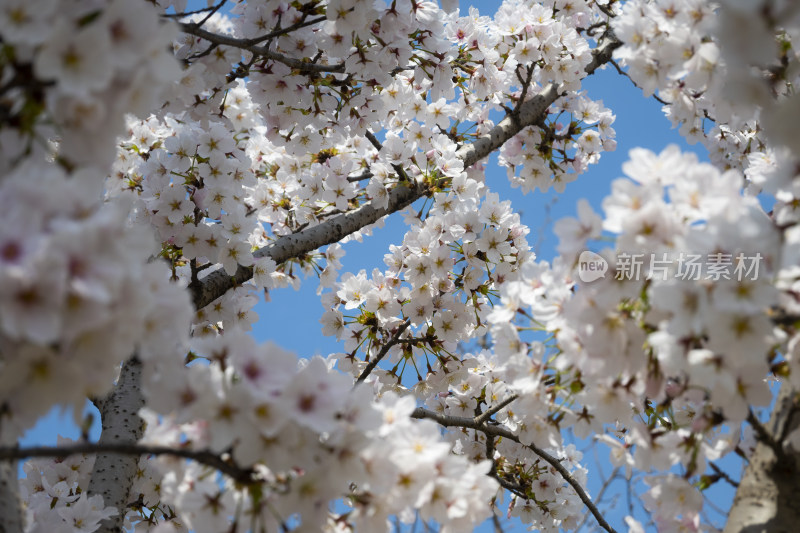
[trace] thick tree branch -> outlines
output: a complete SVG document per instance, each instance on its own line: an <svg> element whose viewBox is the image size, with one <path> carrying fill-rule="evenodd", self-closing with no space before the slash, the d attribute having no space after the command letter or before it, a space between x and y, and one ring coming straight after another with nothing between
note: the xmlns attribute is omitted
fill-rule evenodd
<svg viewBox="0 0 800 533"><path fill-rule="evenodd" d="M117 381L111 393L100 403L102 430L99 445L109 446L132 445L141 438L144 432L144 423L137 413L145 404L141 388L141 378L142 364L135 355L123 364ZM100 453L96 459L88 488L89 494L99 494L103 496L104 505L116 507L118 514L103 521L97 533L121 533L126 506L129 501L129 493L138 469L139 457Z"/></svg>
<svg viewBox="0 0 800 533"><path fill-rule="evenodd" d="M477 418L469 418L440 414L424 408L416 408L410 416L417 419L430 419L445 427L457 427L473 429L482 432L487 435L503 437L527 447L558 471L564 479L575 491L581 500L591 512L601 527L610 533L616 533L614 529L610 526L584 489L566 469L559 460L534 444L522 444L517 436L503 426L488 425L484 423L478 423Z"/></svg>
<svg viewBox="0 0 800 533"><path fill-rule="evenodd" d="M301 256L322 246L336 242L389 214L399 211L423 196L427 190L413 179L400 183L389 192L388 206L377 208L370 203L294 234L281 237L256 252L255 257L269 257L278 264L292 258ZM514 116L507 116L488 132L460 149L457 154L466 169L488 156L527 126L535 125L545 117L547 110L560 96L557 86L551 83L541 92L525 102L514 112ZM195 284L189 286L196 309L201 309L220 297L231 288L242 284L252 278L252 268L240 266L234 276L230 276L222 269L212 272ZM593 58L585 71L590 75L598 68L609 61L614 50L621 46L621 42L609 36L593 52Z"/></svg>
<svg viewBox="0 0 800 533"><path fill-rule="evenodd" d="M255 252L254 257L269 257L278 264L312 251L322 246L336 242L389 214L401 210L423 195L422 185L412 182L400 184L389 192L388 206L384 208L376 208L369 203L351 211L329 219L322 223L305 229L298 233L284 236ZM222 269L211 272L196 284L188 286L196 309L201 309L223 295L230 289L244 283L252 278L252 268L239 266L234 276L230 276Z"/></svg>
<svg viewBox="0 0 800 533"><path fill-rule="evenodd" d="M747 421L753 429L759 442L769 446L778 455L783 453L780 442L770 433L758 419L750 408L748 411Z"/></svg>
<svg viewBox="0 0 800 533"><path fill-rule="evenodd" d="M797 393L789 382L783 382L767 428L761 425L754 416L748 417L757 434L758 443L750 458L744 475L739 483L731 510L724 529L724 533L787 532L796 531L800 522L800 508L797 504L797 496L800 492L800 454L783 446L783 437L800 426L800 406L797 401Z"/></svg>

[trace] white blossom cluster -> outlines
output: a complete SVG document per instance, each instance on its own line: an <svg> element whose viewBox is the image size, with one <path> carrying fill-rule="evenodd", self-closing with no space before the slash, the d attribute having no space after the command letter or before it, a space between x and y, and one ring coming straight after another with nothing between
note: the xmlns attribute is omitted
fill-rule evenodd
<svg viewBox="0 0 800 533"><path fill-rule="evenodd" d="M345 339L345 350L354 354L364 342L368 342L366 352L374 357L406 316L411 326L398 338L403 341L389 350L388 359L395 367L390 371L375 368L374 375L389 388L401 385L400 379L406 367L415 368L418 379L427 378L418 385L420 397L448 389L447 373L432 370L458 361L452 357L458 342L476 335L485 330L485 316L488 309L488 294L495 285L516 276L517 265L530 254L525 236L528 232L510 208L509 202L501 202L496 194L490 192L480 204L475 199L476 191L483 186L470 178L454 181L455 193L437 193L428 216L409 231L401 247L393 246L384 259L389 268L383 272L375 270L369 279L363 270L358 275L346 274L336 286L336 291L322 297L329 309L322 317L323 332ZM355 360L352 355L340 354L340 367L359 376L367 363ZM427 359L427 372L416 363Z"/></svg>
<svg viewBox="0 0 800 533"><path fill-rule="evenodd" d="M614 181L611 194L603 203L605 218L583 203L579 219L565 219L556 226L562 255L552 266L546 263L523 265L523 279L502 285L500 292L502 304L489 315L497 360L486 366L493 373L518 357L532 367L522 383L507 375L501 380L510 392L527 393L507 409L515 414L505 425L524 424L519 433L521 441L526 431L536 430L532 442L558 442L560 435L552 423L552 412L560 413L560 426L570 424L578 435L602 434L604 424L627 428L623 442L609 434L600 438L611 447L611 463L631 469L667 471L678 463L689 473L703 472L705 465L741 445L739 434L719 433L720 421L736 425L747 417L750 406L768 406L772 398L765 377L777 367L779 351L792 371L796 366L796 342L772 322L768 309L795 309L792 287L797 279L795 230L781 232L754 197L743 194L744 178L738 171L722 172L673 146L658 154L641 149L634 150L623 169L629 178ZM674 258L689 252L735 265L738 258L760 257L758 276L742 278L726 274L710 279L704 276L679 278L675 260L664 270L645 260L639 277L625 276L619 262L626 252ZM663 528L697 523L702 502L684 478L652 478L652 498L647 505ZM601 252L610 270L603 279L578 283L578 253L604 230L616 236L616 249ZM554 336L553 345L525 344L511 322L520 308L527 309L532 321ZM539 424L529 418L538 411L526 401L532 391L543 396L542 380L557 374L564 385L560 394L538 401ZM683 494L678 501L661 502L659 493L676 490ZM669 425L658 422L658 416L668 413ZM532 373L538 379L526 387Z"/></svg>
<svg viewBox="0 0 800 533"><path fill-rule="evenodd" d="M9 128L7 122L0 131L2 142L0 167L4 172L34 151L42 154L43 139L57 140L59 160L74 166L95 166L104 173L112 158L116 136L122 132L125 113L145 114L158 105L166 89L178 73L178 64L166 48L176 34L175 27L158 20L157 11L151 8L143 9L133 3L122 0L110 1L82 0L66 3L55 0L9 0L0 9L0 28L10 59L2 71L4 83L9 82L2 103L21 116L21 128ZM38 89L28 93L25 83Z"/></svg>
<svg viewBox="0 0 800 533"><path fill-rule="evenodd" d="M87 488L95 457L84 455L75 455L63 460L55 461L48 459L29 461L24 465L25 477L20 480L21 496L28 504L29 523L35 524L30 531L36 532L71 533L77 531L91 532L96 530L102 520L117 513L114 507L103 507L101 495L90 495L80 488ZM68 439L59 437L58 445L74 444Z"/></svg>
<svg viewBox="0 0 800 533"><path fill-rule="evenodd" d="M177 354L191 317L186 295L169 282L165 266L146 261L156 247L145 230L128 226L126 205L114 202L103 205L96 195L103 177L88 169L67 174L56 165L32 162L20 165L0 183L0 204L3 220L0 320L3 351L1 396L7 415L2 428L3 439L14 439L55 403L70 403L80 409L86 395L99 396L108 392L119 366L136 348L144 358ZM54 195L44 206L40 194L43 189ZM72 387L60 387L66 380Z"/></svg>
<svg viewBox="0 0 800 533"><path fill-rule="evenodd" d="M501 148L499 163L506 167L512 186L521 188L523 193L539 190L546 193L552 186L559 193L564 192L566 185L575 180L588 169L588 165L599 160L601 152L615 150L615 130L611 126L615 116L599 102L589 100L582 92L561 99L553 108L554 119L549 128L528 127ZM571 120L566 124L557 121L567 119Z"/></svg>
<svg viewBox="0 0 800 533"><path fill-rule="evenodd" d="M155 228L159 241L181 249L185 260L199 259L221 264L230 275L236 273L237 265L248 266L253 265L252 248L258 244L253 235L256 230L257 219L248 215L245 203L246 187L252 189L255 185L255 177L249 169L250 163L245 151L238 146L228 128L222 123L209 121L204 124L166 124L140 121L130 125L131 137L121 143L130 150L139 153L138 158L122 151L115 165L116 174L111 181L121 191L142 188L136 199L140 201L140 214Z"/></svg>
<svg viewBox="0 0 800 533"><path fill-rule="evenodd" d="M748 2L723 2L715 12L715 4L699 0L664 0L646 2L638 1L627 2L612 25L624 44L615 54L633 81L649 96L656 92L665 103L664 110L670 120L690 142L703 142L715 164L744 170L757 163L762 163L752 174L760 191L766 166L777 159L787 167L793 167L792 159L781 147L797 149L797 129L785 118L797 113L798 99L793 89L797 81L799 57L796 45L799 36L797 32L800 10L794 2L763 0ZM788 168L783 171L789 180L796 173Z"/></svg>
<svg viewBox="0 0 800 533"><path fill-rule="evenodd" d="M156 452L142 456L122 509L91 492L94 456L28 462L21 485L27 531L95 531L109 518L134 531L384 531L390 518L434 520L446 531L465 531L503 509L535 530L575 529L585 513L587 471L580 452L561 437L565 430L608 444L612 464L628 471L657 471L641 500L660 530L699 530L702 499L693 484L712 460L753 446L740 429L751 408L770 404L769 375L800 385L798 220L796 94L800 8L787 0L715 4L702 0L581 0L505 1L493 19L446 1L241 1L226 12L213 4L185 16L186 0L158 0L155 7L128 0L7 0L0 10L0 441L9 445L51 407L105 396L125 359L139 357L146 432L139 444L180 450L185 458ZM597 49L619 38L615 58L647 95L657 94L682 135L709 148L711 165L670 146L659 154L634 149L598 215L583 201L575 218L556 222L559 258L536 263L519 216L484 177L484 158L496 151L514 187L560 191L616 145L613 112L581 90L582 78L608 59ZM343 353L306 359L248 337L258 292L299 285L301 273L319 275L322 332L343 341ZM368 235L382 215L403 210L408 232L384 257L386 268L339 275L344 241ZM762 268L752 277L680 278L674 264L657 271L656 257L715 257L715 267L758 256ZM579 281L581 252L603 237L615 243L600 254L610 270L602 280ZM636 276L615 276L636 253L650 257ZM324 231L340 232L303 249L304 240ZM212 298L202 292L215 280L229 284ZM746 47L737 40L743 26L756 28ZM341 236L342 225L363 215L365 222Z"/></svg>
<svg viewBox="0 0 800 533"><path fill-rule="evenodd" d="M394 3L381 13L347 5L327 7L328 20L318 28L309 26L268 42L287 60L261 61L249 67L246 83L229 74L233 63L242 69L252 55L224 45L213 46L201 37L184 36L174 44L178 57L192 61L172 94L184 105L180 121L140 122L130 128L131 138L124 141L109 188L116 191L135 190L144 204L139 212L157 227L176 275L189 282L196 278L185 268L190 261L220 263L230 275L240 266L255 266L257 287L266 288L300 282L291 269L262 260L254 262L249 250L268 243L268 239L305 228L369 200L375 207L386 207L389 189L406 179L426 181L453 178L455 191L466 177L454 138L463 122L477 121L478 134L494 125L485 115L506 91L528 84L530 97L536 87L549 81L576 88L590 57L588 44L573 28L595 17L590 9L556 11L533 8L525 16L536 27L513 29L510 11L499 14L496 23L486 17L445 15L430 3ZM613 149L612 114L584 98L566 99L553 113L579 115L580 120L562 132L554 121L552 139L524 141L551 155L532 161L521 141L506 156L509 165L521 165L523 160L540 178L563 187L567 169L581 173L605 149ZM252 38L254 34L300 16L295 7L268 9L258 1L239 4L230 17L193 15L186 21L206 20L208 30L233 38ZM293 70L291 61L321 55L321 69L343 62L347 75L336 73L314 78ZM299 265L304 271L323 271L323 286L330 286L336 270L317 263L319 256ZM207 320L244 313L239 303L228 302ZM363 135L371 129L385 129L385 138L380 145L365 142ZM354 31L365 19L380 21L363 36ZM491 36L496 24L505 28L499 41ZM598 124L598 130L581 131L577 124ZM418 66L408 73L395 69L410 62ZM477 79L493 86L491 92L473 85ZM531 63L530 77L524 78L523 60ZM461 197L480 189L470 184ZM550 60L560 62L554 73L549 68ZM561 50L581 49L579 57ZM404 167L404 177L395 174L397 165ZM369 179L365 188L358 187L360 179ZM173 100L164 110L179 105Z"/></svg>
<svg viewBox="0 0 800 533"><path fill-rule="evenodd" d="M573 478L581 484L586 482L588 470L579 463L583 455L573 444L565 445L551 418L552 400L546 392L544 371L537 361L543 355L544 347L541 343L533 343L528 354L520 341L506 343L516 335L510 322L495 311L488 316L494 341L494 353L482 352L473 357L465 356L459 366L452 365L447 377L448 389L429 398L425 404L437 413L470 418L475 412L492 408L516 393L519 397L511 405L498 410L495 420L518 435L519 442L503 439L487 449L487 435L476 431L452 432L447 435L462 452L478 461L487 456L495 462L498 476L506 482L503 487L512 489L509 515L517 517L531 528L546 531L575 528L583 513L581 501L559 472L530 451L527 446L534 444L556 457Z"/></svg>
<svg viewBox="0 0 800 533"><path fill-rule="evenodd" d="M304 361L272 344L258 345L246 334L232 330L217 338L204 338L193 342L193 354L207 363L196 362L188 367L161 362L145 380L148 409L143 413L148 427L142 443L173 446L228 454L238 464L252 467L256 481L247 487L229 479L221 483L208 466L169 459L143 459L131 492L143 503L128 510L126 520L139 531L160 523L163 531L190 531L214 533L225 530L231 516L241 515L249 523L268 530L278 529L298 517L306 530L321 530L329 520L328 502L341 499L353 511L333 525L373 530L387 529L390 514L412 522L416 511L456 532L489 516L484 502L496 495L497 483L487 476L488 461L474 463L466 456L453 454L434 421L411 421L415 400L390 393L375 402L370 386L353 387L351 380L320 357ZM93 459L63 461L39 461L27 464L26 486L39 528L82 511L64 506L84 499ZM86 532L98 524L86 521Z"/></svg>
<svg viewBox="0 0 800 533"><path fill-rule="evenodd" d="M151 110L178 67L166 48L175 28L161 22L153 9L132 9L128 2L9 2L0 7L0 26L6 58L2 67L2 108L5 119L0 130L0 195L2 236L0 242L0 343L2 347L0 401L3 405L2 442L12 442L39 417L57 403L76 405L78 413L86 396L103 396L111 387L120 363L138 349L143 357L177 354L190 317L186 295L170 284L165 266L147 262L157 248L147 228L130 226L126 202L103 203L103 180L113 153L114 137L122 131L124 113Z"/></svg>

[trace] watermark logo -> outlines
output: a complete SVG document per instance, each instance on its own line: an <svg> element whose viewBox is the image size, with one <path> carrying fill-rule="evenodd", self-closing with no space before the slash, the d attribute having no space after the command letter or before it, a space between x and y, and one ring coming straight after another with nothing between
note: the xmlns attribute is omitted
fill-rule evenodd
<svg viewBox="0 0 800 533"><path fill-rule="evenodd" d="M588 283L604 277L608 269L608 262L600 255L591 251L584 251L579 255L578 268L578 273L579 279L585 283Z"/></svg>
<svg viewBox="0 0 800 533"><path fill-rule="evenodd" d="M765 257L758 253L747 254L743 253L734 254L719 252L700 254L682 252L674 254L666 253L636 253L618 252L615 259L614 272L614 279L622 281L657 280L665 281L669 278L692 281L704 280L709 281L729 280L734 281L753 281L759 278L760 266ZM579 256L578 269L578 276L581 281L588 283L604 277L609 268L607 260L596 253L584 250Z"/></svg>

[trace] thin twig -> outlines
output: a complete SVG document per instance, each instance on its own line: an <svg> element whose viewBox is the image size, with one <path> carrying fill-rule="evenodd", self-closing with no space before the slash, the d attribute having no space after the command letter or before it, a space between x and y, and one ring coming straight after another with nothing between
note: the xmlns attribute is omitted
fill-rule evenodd
<svg viewBox="0 0 800 533"><path fill-rule="evenodd" d="M474 418L475 424L481 425L485 422L492 416L511 403L518 398L518 395L514 394L497 404L488 409L484 412Z"/></svg>
<svg viewBox="0 0 800 533"><path fill-rule="evenodd" d="M497 514L493 512L492 517L493 524L495 532L496 533L504 533L503 530L500 520Z"/></svg>
<svg viewBox="0 0 800 533"><path fill-rule="evenodd" d="M198 22L197 25L200 26L204 25L210 18L224 6L227 0L221 0L218 4L212 7L212 8L201 21Z"/></svg>
<svg viewBox="0 0 800 533"><path fill-rule="evenodd" d="M327 18L324 14L323 16L308 20L303 20L286 27L277 29L267 34L247 40L251 44L257 44L264 41L270 40L289 33L293 31L325 21Z"/></svg>
<svg viewBox="0 0 800 533"><path fill-rule="evenodd" d="M527 74L526 78L523 82L522 85L520 98L514 108L513 113L515 116L519 114L519 110L527 95L528 90L532 80L532 76L534 71L534 65L527 66Z"/></svg>
<svg viewBox="0 0 800 533"><path fill-rule="evenodd" d="M499 474L492 477L505 489L508 490L517 496L523 499L527 500L531 499L526 495L525 488L521 485L512 483L502 478Z"/></svg>
<svg viewBox="0 0 800 533"><path fill-rule="evenodd" d="M208 56L211 52L220 46L212 42L204 51L193 54L191 56L187 57L185 61L188 62Z"/></svg>
<svg viewBox="0 0 800 533"><path fill-rule="evenodd" d="M205 13L210 11L214 11L218 10L221 6L227 2L227 0L223 0L217 5L208 7L187 12L173 13L167 13L161 14L162 17L167 18L183 18L191 15Z"/></svg>
<svg viewBox="0 0 800 533"><path fill-rule="evenodd" d="M605 492L613 481L615 480L622 466L616 466L612 472L605 480L601 488L598 492L596 500L599 502L601 502ZM576 532L580 530L583 526L588 518L589 513L585 513L581 521L575 529Z"/></svg>
<svg viewBox="0 0 800 533"><path fill-rule="evenodd" d="M709 465L719 477L727 482L734 487L738 488L739 483L732 479L727 473L722 470L713 462L709 460Z"/></svg>
<svg viewBox="0 0 800 533"><path fill-rule="evenodd" d="M365 136L373 146L380 152L384 146L371 131L368 130L365 132ZM409 178L404 169L400 165L396 164L391 164L397 174L401 180L405 181L409 181Z"/></svg>
<svg viewBox="0 0 800 533"><path fill-rule="evenodd" d="M356 384L360 384L367 378L377 365L388 353L391 348L399 342L401 336L410 325L410 320L406 319L404 323L400 325L398 329L389 341L385 344L378 353L366 367L356 381Z"/></svg>
<svg viewBox="0 0 800 533"><path fill-rule="evenodd" d="M504 488L516 495L524 499L529 499L526 494L525 487L511 482L502 478L497 468L497 462L494 457L495 446L494 445L494 436L490 435L485 435L486 439L486 456L492 463L491 469L489 475L499 483Z"/></svg>
<svg viewBox="0 0 800 533"><path fill-rule="evenodd" d="M618 73L629 79L635 87L641 90L641 88L630 76L627 72L625 72L615 60L612 59L608 62L614 66ZM671 105L670 103L664 100L654 93L650 96L654 99L663 105Z"/></svg>
<svg viewBox="0 0 800 533"><path fill-rule="evenodd" d="M273 51L263 46L258 46L251 44L250 40L234 38L226 35L217 34L204 29L197 24L191 23L180 23L180 28L183 32L206 40L212 43L219 45L229 46L248 51L258 56L264 57L284 64L295 70L306 73L320 73L324 72L335 73L339 73L344 72L345 64L341 63L335 65L317 64L286 56Z"/></svg>

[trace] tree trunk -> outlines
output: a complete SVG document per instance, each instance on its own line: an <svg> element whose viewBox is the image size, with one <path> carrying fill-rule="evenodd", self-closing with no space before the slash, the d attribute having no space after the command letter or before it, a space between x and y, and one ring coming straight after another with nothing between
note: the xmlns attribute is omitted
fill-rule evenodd
<svg viewBox="0 0 800 533"><path fill-rule="evenodd" d="M787 381L782 387L767 428L771 432L772 442L760 438L740 483L723 533L794 533L800 530L800 504L797 499L800 494L800 455L792 450L782 448L782 442L786 436L800 425L800 418L796 392Z"/></svg>
<svg viewBox="0 0 800 533"><path fill-rule="evenodd" d="M118 381L109 395L101 401L102 432L98 443L135 443L142 437L144 429L143 420L138 416L138 412L144 405L144 400L141 390L141 363L135 355L123 364ZM134 500L129 493L138 469L139 457L130 455L108 454L98 454L95 463L89 486L89 494L102 494L105 506L115 506L119 514L104 521L95 533L121 533L123 520L129 503Z"/></svg>
<svg viewBox="0 0 800 533"><path fill-rule="evenodd" d="M22 515L18 487L18 480L17 461L0 461L0 533L22 533L23 529L22 522Z"/></svg>

